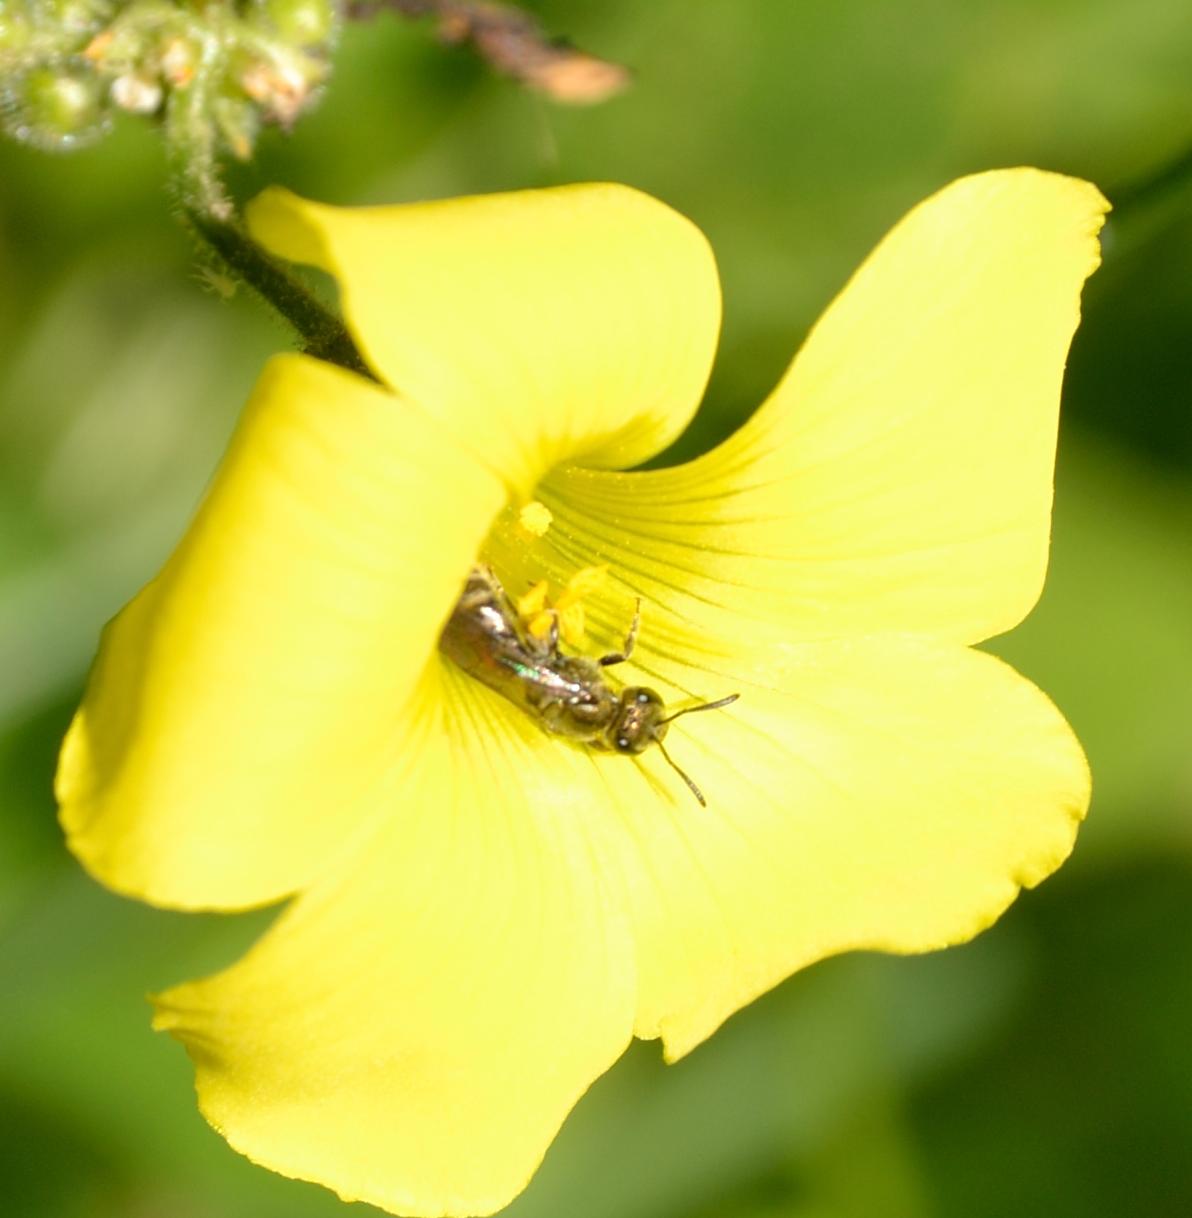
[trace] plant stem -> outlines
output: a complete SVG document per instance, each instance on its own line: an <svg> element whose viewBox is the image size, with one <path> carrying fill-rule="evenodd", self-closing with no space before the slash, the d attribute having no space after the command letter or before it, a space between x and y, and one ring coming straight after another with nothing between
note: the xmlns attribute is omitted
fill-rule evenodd
<svg viewBox="0 0 1192 1218"><path fill-rule="evenodd" d="M341 320L321 303L276 260L258 246L235 218L221 219L189 204L184 206L184 214L195 234L218 256L237 281L245 282L294 327L301 339L306 353L368 377L374 378Z"/></svg>
<svg viewBox="0 0 1192 1218"><path fill-rule="evenodd" d="M170 96L165 113L165 134L172 172L172 186L183 218L197 238L215 256L236 282L244 282L296 329L306 353L368 377L372 376L341 319L324 306L289 270L254 241L241 223L221 177L214 112L214 94L224 73L227 48L221 39L209 32L199 40L200 54L193 78L186 89L175 89Z"/></svg>

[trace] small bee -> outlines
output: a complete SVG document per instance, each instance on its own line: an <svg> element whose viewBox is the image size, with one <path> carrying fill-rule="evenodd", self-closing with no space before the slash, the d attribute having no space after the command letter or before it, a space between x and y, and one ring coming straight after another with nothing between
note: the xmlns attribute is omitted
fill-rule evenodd
<svg viewBox="0 0 1192 1218"><path fill-rule="evenodd" d="M697 785L671 758L662 743L671 722L684 714L722 708L737 700L737 694L667 714L661 695L648 687L632 686L616 691L608 683L602 670L626 661L633 653L640 617L640 601L622 650L594 659L563 654L559 649L557 619L544 640L529 633L496 576L488 567L475 565L440 639L440 649L462 669L538 719L546 731L583 744L633 756L656 744L669 765L680 775L702 806L707 804Z"/></svg>

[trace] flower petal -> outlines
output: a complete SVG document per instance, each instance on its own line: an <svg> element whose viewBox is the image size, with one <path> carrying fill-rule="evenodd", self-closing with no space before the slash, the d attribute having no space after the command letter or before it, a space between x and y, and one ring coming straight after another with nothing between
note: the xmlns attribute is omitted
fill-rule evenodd
<svg viewBox="0 0 1192 1218"><path fill-rule="evenodd" d="M648 598L727 643L749 624L783 638L844 637L856 633L910 631L971 643L1011 628L1037 600L1047 563L1057 412L1066 351L1078 321L1080 284L1098 264L1097 234L1106 205L1094 187L1073 179L1022 168L961 179L912 211L884 240L816 326L788 373L758 414L728 442L690 465L640 475L577 470L553 477L541 497L555 516L555 538L579 552L574 563L607 562Z"/></svg>
<svg viewBox="0 0 1192 1218"><path fill-rule="evenodd" d="M159 999L158 1023L185 1042L196 1064L201 1110L237 1149L276 1171L332 1186L339 1194L406 1215L485 1214L500 1208L524 1187L565 1115L591 1081L618 1057L631 1037L634 986L632 948L626 924L609 910L582 806L534 801L541 780L526 766L538 748L568 748L547 740L532 721L444 662L443 680L467 691L449 691L448 732L432 720L384 798L393 804L377 836L350 861L302 895L243 961L214 978L178 987ZM503 740L489 722L489 711L506 727Z"/></svg>
<svg viewBox="0 0 1192 1218"><path fill-rule="evenodd" d="M263 375L214 484L182 544L160 573L106 630L88 691L64 744L56 787L71 848L100 879L118 890L171 906L238 907L272 900L304 884L357 829L372 806L370 794L404 743L403 710L492 517L503 500L503 487L409 405L360 378L301 356L275 358Z"/></svg>
<svg viewBox="0 0 1192 1218"><path fill-rule="evenodd" d="M632 659L607 671L617 683L652 686L673 710L739 693L740 700L727 708L679 719L670 729L665 747L708 798L702 808L656 748L633 760L544 736L523 767L529 799L589 817L611 891L610 907L628 909L634 923L640 992L635 1034L663 1038L669 1058L682 1056L736 1010L799 968L845 950L925 951L968 939L996 920L1022 886L1033 886L1055 870L1068 854L1089 801L1089 768L1068 724L1045 695L1004 663L986 654L928 638L897 634L805 643L757 643L746 632L723 648L698 628L661 619L646 600ZM633 616L633 592L611 577L586 599L591 654L618 650ZM512 525L489 536L495 556L519 588L528 568L518 566ZM530 553L530 567L560 588L564 574L541 549ZM487 712L494 723L529 721L528 716L498 700ZM463 683L460 695L488 696L475 681Z"/></svg>
<svg viewBox="0 0 1192 1218"><path fill-rule="evenodd" d="M638 463L661 449L682 431L698 404L713 357L719 322L719 287L711 250L693 224L652 198L624 186L596 184L398 206L344 209L307 202L279 189L266 190L248 209L253 234L281 256L317 265L338 277L346 317L368 361L386 381L435 416L524 496L552 466L566 460L616 467Z"/></svg>
<svg viewBox="0 0 1192 1218"><path fill-rule="evenodd" d="M633 680L655 685L674 706L740 691L741 699L729 708L681 719L670 729L666 747L705 792L708 806L700 807L655 749L631 765L618 756L598 760L629 837L621 860L635 917L640 991L636 1034L663 1037L669 1058L677 1058L709 1035L728 1015L800 967L850 948L916 953L966 940L994 921L1023 887L1042 881L1067 857L1090 794L1083 752L1059 712L1037 689L1003 663L982 653L909 637L819 643L734 657L730 665L700 656L698 639L688 641L689 665L650 654L646 629Z"/></svg>

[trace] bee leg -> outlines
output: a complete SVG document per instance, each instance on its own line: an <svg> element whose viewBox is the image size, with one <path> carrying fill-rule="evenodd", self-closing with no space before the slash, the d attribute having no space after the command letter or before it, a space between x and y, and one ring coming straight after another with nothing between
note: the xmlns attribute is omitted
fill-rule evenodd
<svg viewBox="0 0 1192 1218"><path fill-rule="evenodd" d="M494 599L505 596L503 589L493 570L485 564L475 563L471 569L457 607L464 611L471 611Z"/></svg>
<svg viewBox="0 0 1192 1218"><path fill-rule="evenodd" d="M598 662L600 666L605 667L616 665L629 659L633 652L640 623L641 601L640 596L636 601L634 615L621 652L608 654L600 658Z"/></svg>

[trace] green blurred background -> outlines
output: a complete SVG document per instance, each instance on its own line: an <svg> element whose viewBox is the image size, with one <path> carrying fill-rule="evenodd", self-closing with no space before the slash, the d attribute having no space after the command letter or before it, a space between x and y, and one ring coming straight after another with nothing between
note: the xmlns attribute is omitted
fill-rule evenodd
<svg viewBox="0 0 1192 1218"><path fill-rule="evenodd" d="M753 409L847 273L907 207L959 173L1027 162L1092 178L1117 204L1069 366L1060 454L1053 568L1041 606L1023 627L992 645L1052 694L1085 740L1095 773L1094 809L1071 863L971 946L913 960L853 955L812 968L745 1011L682 1064L664 1068L654 1045L638 1045L579 1105L512 1218L954 1218L1192 1215L1192 31L1188 0L659 0L537 4L549 28L636 68L635 88L596 110L560 110L497 79L467 54L438 47L426 29L387 18L348 31L326 101L288 140L274 136L236 184L243 194L273 180L336 202L396 200L595 178L623 180L657 194L697 220L717 248L727 300L723 348L704 411L682 450L705 448ZM0 1214L61 1218L331 1218L348 1210L329 1193L258 1170L229 1150L196 1114L183 1050L149 1031L144 993L230 960L263 920L162 914L111 896L84 877L61 847L48 786L54 758L101 625L155 569L187 520L262 359L288 338L250 299L223 300L203 283L161 192L162 156L152 133L130 119L105 143L65 158L0 146Z"/></svg>

